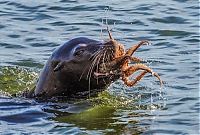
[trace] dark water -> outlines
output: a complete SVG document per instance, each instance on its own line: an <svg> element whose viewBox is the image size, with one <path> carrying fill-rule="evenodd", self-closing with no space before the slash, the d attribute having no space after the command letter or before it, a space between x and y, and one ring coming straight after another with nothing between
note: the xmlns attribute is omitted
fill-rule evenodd
<svg viewBox="0 0 200 135"><path fill-rule="evenodd" d="M199 134L199 75L199 8L197 0L170 0L166 1L146 0L141 1L125 0L113 0L107 1L87 0L54 0L50 2L49 0L36 1L32 0L0 0L0 90L1 94L0 101L0 134ZM152 46L145 46L138 50L136 55L146 60L148 65L161 75L161 77L164 81L164 86L161 90L158 83L152 76L147 76L136 86L131 88L125 87L121 81L115 82L106 92L93 99L73 102L39 102L32 100L21 98L12 98L6 95L21 91L24 89L31 89L42 67L54 49L61 44L73 37L84 36L95 39L102 40L107 38L105 18L108 18L108 23L112 29L113 36L128 48L133 44L137 43L141 40L146 39L152 42ZM101 34L102 27L104 32Z"/></svg>

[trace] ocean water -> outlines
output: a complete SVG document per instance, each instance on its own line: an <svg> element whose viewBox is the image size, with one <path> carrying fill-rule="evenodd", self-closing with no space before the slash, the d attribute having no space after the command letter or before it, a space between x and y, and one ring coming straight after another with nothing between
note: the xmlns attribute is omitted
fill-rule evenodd
<svg viewBox="0 0 200 135"><path fill-rule="evenodd" d="M0 3L0 108L0 134L6 135L15 134L154 134L200 134L199 123L200 104L199 97L199 42L199 2L196 0L170 0L166 1L148 0L112 0L108 1L86 0L44 0L40 1L28 0L1 0ZM31 89L38 77L38 75L46 61L56 47L75 37L83 36L98 40L104 40L108 38L106 30L107 23L110 27L114 38L122 43L128 48L142 40L148 40L153 44L149 46L143 46L134 54L144 59L146 64L159 73L165 85L160 89L159 82L149 74L139 84L134 87L127 87L119 80L114 83L96 98L86 100L65 102L54 101L50 102L39 102L32 99L26 99L22 97L10 97L9 94L17 93L26 89Z"/></svg>

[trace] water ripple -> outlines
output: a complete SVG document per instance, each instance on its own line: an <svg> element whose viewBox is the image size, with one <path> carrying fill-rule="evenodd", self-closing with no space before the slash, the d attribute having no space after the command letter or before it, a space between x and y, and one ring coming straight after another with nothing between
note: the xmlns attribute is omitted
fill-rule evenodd
<svg viewBox="0 0 200 135"><path fill-rule="evenodd" d="M184 24L188 23L187 22L187 20L180 17L168 16L170 17L157 18L153 18L149 20L151 21L163 23L170 24L170 23L181 24L179 23Z"/></svg>
<svg viewBox="0 0 200 135"><path fill-rule="evenodd" d="M14 48L18 49L23 48L27 48L24 46L15 44L5 43L0 43L1 48L2 47L9 48ZM12 36L12 38L13 38L13 37Z"/></svg>
<svg viewBox="0 0 200 135"><path fill-rule="evenodd" d="M0 97L0 134L61 134L65 133L78 134L177 134L198 134L199 116L199 62L199 17L199 8L198 1L184 0L177 0L159 1L155 0L135 1L131 0L103 1L92 0L88 1L66 0L43 1L25 0L12 1L2 0L0 2L1 9L0 14L1 19L0 26L1 33L0 44L0 93L7 92L13 93L29 87L28 85L33 81L39 72L54 49L61 44L74 37L83 36L98 40L107 39L108 37L106 29L106 19L112 30L113 37L118 40L129 48L132 44L146 39L152 42L152 46L142 46L134 55L145 59L145 63L160 75L164 82L164 86L160 89L158 81L146 74L145 78L134 87L128 88L120 81L113 83L108 92L113 96L103 95L101 100L106 102L112 101L114 108L98 108L98 105L88 111L84 112L84 107L80 106L72 107L67 103L52 104L48 103L35 103L23 99L15 100L11 98L4 99L2 94ZM18 69L10 66L32 69L37 71L37 73ZM114 96L118 96L127 100L122 100ZM118 108L116 104L124 105ZM98 104L100 100L95 100Z"/></svg>
<svg viewBox="0 0 200 135"><path fill-rule="evenodd" d="M184 31L176 30L161 30L157 31L158 30L154 31L155 32L151 31L155 34L158 34L160 36L175 36L183 38L184 37L190 36L192 33Z"/></svg>

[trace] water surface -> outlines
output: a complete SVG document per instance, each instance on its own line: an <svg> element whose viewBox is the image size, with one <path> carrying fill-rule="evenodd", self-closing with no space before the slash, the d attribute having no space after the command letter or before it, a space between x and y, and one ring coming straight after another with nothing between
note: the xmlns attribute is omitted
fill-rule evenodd
<svg viewBox="0 0 200 135"><path fill-rule="evenodd" d="M54 0L50 2L49 0L38 1L30 0L17 0L13 1L1 0L0 5L0 96L0 134L199 134L199 128L199 63L199 10L198 1L194 0L170 0L166 1L146 0L141 1L125 0L108 1L86 0ZM25 89L31 89L37 79L39 72L54 49L65 42L74 37L83 36L99 40L103 40L108 38L106 31L106 17L108 23L112 29L113 36L127 48L141 40L151 40L152 46L144 46L139 49L135 55L146 60L146 64L159 73L164 81L164 86L161 90L156 79L150 76L146 76L137 86L131 88L124 86L121 81L114 82L105 93L101 93L97 98L86 100L66 102L53 101L51 102L40 102L21 97L13 98L8 95L19 92Z"/></svg>

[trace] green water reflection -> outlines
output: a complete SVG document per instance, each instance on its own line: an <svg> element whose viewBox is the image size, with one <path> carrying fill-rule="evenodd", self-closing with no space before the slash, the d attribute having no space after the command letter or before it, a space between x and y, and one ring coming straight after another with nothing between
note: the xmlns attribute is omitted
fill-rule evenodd
<svg viewBox="0 0 200 135"><path fill-rule="evenodd" d="M33 88L37 79L38 75L36 72L24 68L14 67L0 67L0 91L5 93L7 94L11 94L11 95L15 94L24 90L29 90Z"/></svg>

